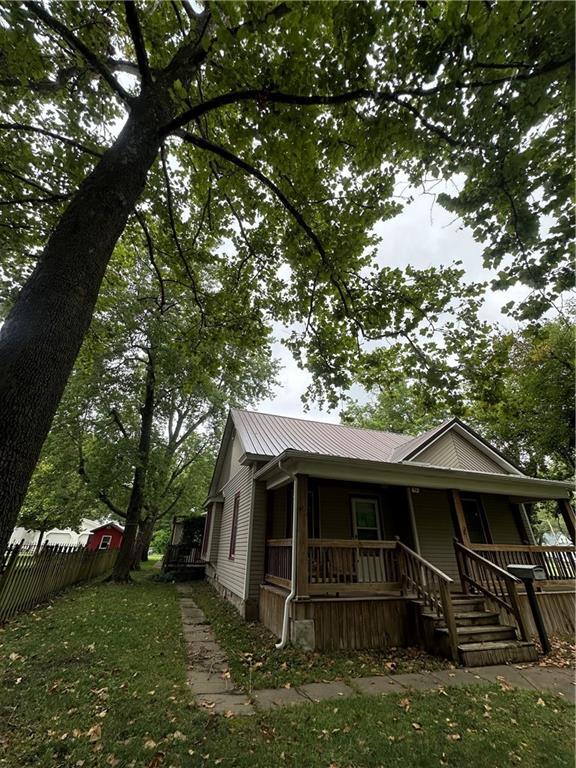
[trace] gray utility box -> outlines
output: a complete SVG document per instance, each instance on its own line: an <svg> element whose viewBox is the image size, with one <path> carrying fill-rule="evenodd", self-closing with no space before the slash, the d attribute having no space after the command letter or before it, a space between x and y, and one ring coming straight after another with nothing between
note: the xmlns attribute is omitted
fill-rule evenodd
<svg viewBox="0 0 576 768"><path fill-rule="evenodd" d="M546 574L544 568L535 565L511 564L507 566L507 571L517 578L523 581L533 581L546 580Z"/></svg>

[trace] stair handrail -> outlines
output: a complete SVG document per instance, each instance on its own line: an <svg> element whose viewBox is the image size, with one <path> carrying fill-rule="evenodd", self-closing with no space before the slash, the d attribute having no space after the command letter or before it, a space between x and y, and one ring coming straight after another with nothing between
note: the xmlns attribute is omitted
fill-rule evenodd
<svg viewBox="0 0 576 768"><path fill-rule="evenodd" d="M450 593L450 586L454 580L401 541L397 541L398 565L399 575L402 587L412 588L423 602L434 610L439 617L443 619L447 627L451 656L456 663L459 659L457 628L452 600Z"/></svg>
<svg viewBox="0 0 576 768"><path fill-rule="evenodd" d="M521 612L518 591L518 587L521 583L519 579L512 574L466 546L454 538L454 544L458 568L464 593L468 593L470 587L482 593L502 607L517 623L520 639L529 640L528 630ZM508 599L504 598L504 592Z"/></svg>

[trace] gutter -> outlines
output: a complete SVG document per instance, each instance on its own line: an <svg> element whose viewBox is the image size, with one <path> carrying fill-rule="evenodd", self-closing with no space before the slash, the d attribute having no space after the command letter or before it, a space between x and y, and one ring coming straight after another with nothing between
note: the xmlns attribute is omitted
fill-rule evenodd
<svg viewBox="0 0 576 768"><path fill-rule="evenodd" d="M519 475L489 473L430 465L413 461L403 462L386 462L326 455L287 449L278 456L256 472L255 479L263 480L278 466L279 462L313 462L317 464L315 470L316 476L330 478L337 477L362 482L378 482L430 488L457 488L482 492L503 493L510 495L523 495L527 498L540 499L569 499L573 491L573 483L566 481L550 480ZM363 476L356 476L356 471L360 474L378 475L369 480ZM326 474L321 473L318 464L324 467ZM283 469L284 474L289 474L288 469ZM295 469L300 472L305 471L301 468Z"/></svg>
<svg viewBox="0 0 576 768"><path fill-rule="evenodd" d="M292 537L291 579L291 589L285 601L284 608L282 630L281 638L279 642L274 645L276 649L281 650L286 647L288 640L289 614L290 604L294 598L296 593L296 568L297 556L295 544L297 540L297 511L298 483L297 476L293 473L289 472L282 467L282 459L278 460L278 469L283 472L291 478L293 482Z"/></svg>

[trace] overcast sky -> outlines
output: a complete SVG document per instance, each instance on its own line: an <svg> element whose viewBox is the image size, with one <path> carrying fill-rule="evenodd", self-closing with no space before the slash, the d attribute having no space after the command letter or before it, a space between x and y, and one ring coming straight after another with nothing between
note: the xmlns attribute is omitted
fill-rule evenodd
<svg viewBox="0 0 576 768"><path fill-rule="evenodd" d="M470 230L454 220L454 214L446 211L440 205L434 204L432 195L420 195L399 216L380 225L377 232L382 236L378 259L380 263L395 266L412 265L420 269L435 265L448 265L458 260L463 261L467 281L488 281L494 275L482 268L482 248L473 238ZM306 413L301 398L311 380L308 373L299 369L288 351L279 342L274 345L274 353L283 366L274 395L257 406L258 410L269 413L335 422L339 422L339 409L329 412L312 403ZM523 295L522 289L504 292L487 291L482 318L509 326L511 321L500 313L500 307L509 300ZM366 399L359 388L352 393L355 398ZM276 338L282 338L283 328L279 325L275 330Z"/></svg>

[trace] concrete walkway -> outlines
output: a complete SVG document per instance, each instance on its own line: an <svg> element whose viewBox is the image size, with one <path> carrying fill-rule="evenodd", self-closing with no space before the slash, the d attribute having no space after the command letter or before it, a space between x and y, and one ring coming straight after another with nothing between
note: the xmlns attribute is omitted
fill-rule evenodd
<svg viewBox="0 0 576 768"><path fill-rule="evenodd" d="M225 654L217 643L212 630L203 613L194 602L190 585L177 584L189 662L188 683L199 705L211 711L229 716L254 714L256 708L263 711L291 705L344 698L360 694L379 695L390 693L405 693L411 690L435 690L454 686L495 683L507 690L513 688L553 692L566 701L575 703L576 684L573 670L548 667L519 667L503 665L355 678L345 683L341 681L305 684L296 688L262 689L254 691L250 698L232 683Z"/></svg>

